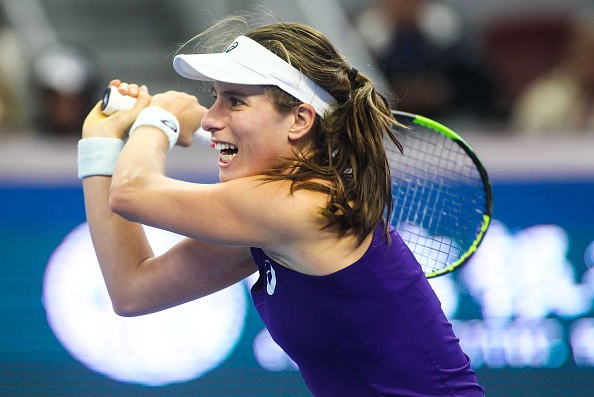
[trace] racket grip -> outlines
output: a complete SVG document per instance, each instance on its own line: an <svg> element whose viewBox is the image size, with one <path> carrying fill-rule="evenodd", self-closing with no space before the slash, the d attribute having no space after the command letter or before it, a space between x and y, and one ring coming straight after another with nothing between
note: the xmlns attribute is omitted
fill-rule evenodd
<svg viewBox="0 0 594 397"><path fill-rule="evenodd" d="M123 95L118 92L116 87L110 86L105 91L103 95L102 100L101 109L103 113L107 115L111 115L116 112L122 110L127 110L133 107L136 102L136 98L131 97Z"/></svg>
<svg viewBox="0 0 594 397"><path fill-rule="evenodd" d="M104 114L109 115L121 110L127 110L133 107L136 102L136 98L125 96L119 93L116 87L111 86L106 89L103 95L102 100L101 109ZM194 132L194 141L204 145L214 147L214 144L211 140L211 133L205 130L201 127Z"/></svg>
<svg viewBox="0 0 594 397"><path fill-rule="evenodd" d="M211 141L211 133L205 130L201 127L199 129L194 132L194 141L201 144L212 147L214 147L214 142Z"/></svg>

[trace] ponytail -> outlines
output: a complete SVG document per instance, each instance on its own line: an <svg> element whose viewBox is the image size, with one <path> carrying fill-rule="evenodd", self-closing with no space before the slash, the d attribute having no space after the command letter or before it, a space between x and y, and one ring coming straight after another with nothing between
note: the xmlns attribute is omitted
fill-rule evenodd
<svg viewBox="0 0 594 397"><path fill-rule="evenodd" d="M273 23L252 30L245 34L288 62L330 93L338 102L326 112L323 118L317 117L310 135L309 152L298 154L296 158L286 159L286 165L299 172L285 173L282 168L268 172L265 180L292 180L292 191L303 189L323 192L329 195L328 205L320 212L327 220L326 227L337 227L341 235L352 232L361 242L374 231L384 214L392 212L391 184L389 167L383 144L385 136L402 149L391 129L395 122L387 101L376 89L368 77L349 65L321 33L304 25L292 23ZM279 111L285 112L299 103L295 98L275 87L267 87ZM384 224L386 235L388 227Z"/></svg>

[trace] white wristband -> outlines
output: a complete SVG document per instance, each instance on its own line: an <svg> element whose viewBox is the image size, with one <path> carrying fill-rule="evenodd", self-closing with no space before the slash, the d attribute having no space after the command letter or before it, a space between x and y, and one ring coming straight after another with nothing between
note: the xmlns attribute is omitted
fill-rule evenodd
<svg viewBox="0 0 594 397"><path fill-rule="evenodd" d="M141 126L152 126L158 128L165 133L169 141L169 149L171 149L177 142L179 135L180 126L176 117L169 112L161 108L153 106L149 106L141 111L130 130L130 136L134 131L134 130Z"/></svg>
<svg viewBox="0 0 594 397"><path fill-rule="evenodd" d="M124 146L124 141L118 138L89 138L79 140L78 145L78 177L82 179L88 176L112 176L113 174L118 157Z"/></svg>

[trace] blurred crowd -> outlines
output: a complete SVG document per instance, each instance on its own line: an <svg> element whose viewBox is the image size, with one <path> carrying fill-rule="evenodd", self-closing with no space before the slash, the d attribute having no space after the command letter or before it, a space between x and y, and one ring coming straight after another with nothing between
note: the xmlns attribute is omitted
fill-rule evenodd
<svg viewBox="0 0 594 397"><path fill-rule="evenodd" d="M562 55L552 68L530 82L516 101L510 120L513 129L533 134L555 133L566 130L594 132L594 14L583 14L578 16L570 27L567 35L568 39Z"/></svg>
<svg viewBox="0 0 594 397"><path fill-rule="evenodd" d="M593 10L564 15L542 14L529 17L522 16L503 21L492 21L488 26L472 27L446 2L435 0L374 0L353 15L353 22L375 60L377 68L387 81L393 94L392 105L396 109L424 115L439 120L462 120L475 125L496 125L505 132L513 134L538 134L594 132L594 17Z"/></svg>
<svg viewBox="0 0 594 397"><path fill-rule="evenodd" d="M100 80L92 55L79 44L71 43L53 43L41 46L32 53L23 34L11 26L4 13L0 12L0 136L23 134L32 134L47 138L78 138L84 119L91 108L96 103Z"/></svg>
<svg viewBox="0 0 594 397"><path fill-rule="evenodd" d="M478 129L482 126L498 126L497 130L509 134L538 134L594 132L594 11L582 12L575 18L570 15L536 15L530 20L493 21L489 26L470 25L448 2L437 0L369 0L363 8L351 14L353 25L365 43L389 89L392 108L431 117L446 123L461 121ZM45 137L78 137L84 117L97 100L97 92L111 77L98 75L92 55L77 44L49 46L33 56L27 55L16 31L0 15L0 136L24 130Z"/></svg>
<svg viewBox="0 0 594 397"><path fill-rule="evenodd" d="M488 26L482 26L480 31L471 28L448 3L435 0L375 0L352 16L355 26L368 46L380 71L391 88L393 107L401 110L420 114L440 120L465 120L477 125L495 123L508 133L523 134L541 134L575 132L594 132L594 9L574 15L551 15L512 19Z"/></svg>
<svg viewBox="0 0 594 397"><path fill-rule="evenodd" d="M492 117L495 113L496 85L495 78L486 61L478 42L472 40L472 36L458 15L444 3L435 1L415 0L379 0L365 8L354 20L357 29L368 46L375 60L380 73L384 75L393 93L393 107L402 110L438 119L445 117Z"/></svg>

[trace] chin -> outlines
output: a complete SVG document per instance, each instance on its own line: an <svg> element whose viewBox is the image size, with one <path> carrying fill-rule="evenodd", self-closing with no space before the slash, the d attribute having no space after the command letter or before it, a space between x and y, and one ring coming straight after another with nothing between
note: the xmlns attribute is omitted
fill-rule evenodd
<svg viewBox="0 0 594 397"><path fill-rule="evenodd" d="M219 172L219 181L221 182L225 182L231 180L231 179L227 177L224 173Z"/></svg>
<svg viewBox="0 0 594 397"><path fill-rule="evenodd" d="M246 173L241 173L231 172L228 170L220 170L219 173L219 178L220 182L227 182L236 179L248 176L250 175Z"/></svg>
<svg viewBox="0 0 594 397"><path fill-rule="evenodd" d="M219 178L220 182L225 182L230 181L236 179L255 176L262 175L267 171L265 170L247 169L231 171L230 169L219 169Z"/></svg>

